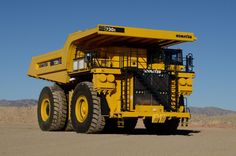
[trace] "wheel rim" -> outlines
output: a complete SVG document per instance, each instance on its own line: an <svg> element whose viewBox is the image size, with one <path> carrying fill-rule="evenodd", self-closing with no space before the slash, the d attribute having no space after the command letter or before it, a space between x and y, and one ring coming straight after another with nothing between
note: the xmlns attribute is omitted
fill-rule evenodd
<svg viewBox="0 0 236 156"><path fill-rule="evenodd" d="M75 112L77 120L81 123L85 121L88 115L88 102L85 96L81 96L77 99L76 103Z"/></svg>
<svg viewBox="0 0 236 156"><path fill-rule="evenodd" d="M44 99L41 104L41 116L43 121L47 121L50 115L50 103L49 99Z"/></svg>

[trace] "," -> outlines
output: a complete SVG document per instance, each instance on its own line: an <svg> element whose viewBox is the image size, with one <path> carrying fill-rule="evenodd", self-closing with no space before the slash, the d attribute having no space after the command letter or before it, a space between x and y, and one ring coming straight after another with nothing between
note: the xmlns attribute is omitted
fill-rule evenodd
<svg viewBox="0 0 236 156"><path fill-rule="evenodd" d="M151 132L175 132L179 124L187 125L190 115L185 98L192 93L192 81L195 76L193 69L193 54L188 54L185 58L181 49L171 49L170 46L186 42L194 42L196 38L193 33L161 30L156 30L118 26L102 25L98 25L97 27L83 31L74 33L69 35L62 49L51 52L38 56L32 57L32 62L29 68L28 75L35 78L47 80L56 83L52 86L44 87L41 92L38 103L38 122L41 129L45 131L52 131L73 129L79 133L97 133L103 131L120 130L131 131L135 128L138 118L142 118L146 128Z"/></svg>

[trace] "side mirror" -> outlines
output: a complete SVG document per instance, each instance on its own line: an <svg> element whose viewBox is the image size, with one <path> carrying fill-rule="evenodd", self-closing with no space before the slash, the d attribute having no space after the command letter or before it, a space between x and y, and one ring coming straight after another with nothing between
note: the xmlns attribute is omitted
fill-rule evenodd
<svg viewBox="0 0 236 156"><path fill-rule="evenodd" d="M190 52L190 54L188 54L189 65L192 66L193 66L193 56Z"/></svg>
<svg viewBox="0 0 236 156"><path fill-rule="evenodd" d="M192 53L188 53L190 54L186 55L186 70L187 72L192 71L193 71L193 66L194 68L193 61L193 54Z"/></svg>

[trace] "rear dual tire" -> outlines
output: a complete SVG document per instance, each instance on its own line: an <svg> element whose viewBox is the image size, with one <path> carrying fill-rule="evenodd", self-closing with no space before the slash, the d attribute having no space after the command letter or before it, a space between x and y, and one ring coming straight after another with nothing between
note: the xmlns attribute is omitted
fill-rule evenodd
<svg viewBox="0 0 236 156"><path fill-rule="evenodd" d="M74 90L72 98L70 110L69 111L69 106L67 102L66 96L62 88L56 85L49 87L44 87L40 95L38 102L38 119L39 127L44 131L53 131L74 130L79 133L98 133L102 131L105 125L105 131L110 132L131 132L135 127L137 122L137 118L128 118L124 119L124 129L118 128L117 119L109 119L105 120L105 119L101 114L101 105L100 98L95 91L91 82L80 82ZM67 115L70 114L70 117Z"/></svg>
<svg viewBox="0 0 236 156"><path fill-rule="evenodd" d="M66 100L66 96L62 88L56 85L49 87L44 87L41 92L38 102L38 106L37 110L39 127L44 131L57 131L70 130L74 129L77 133L97 133L102 131L104 127L105 123L105 119L101 114L101 110L100 99L97 95L97 93L94 89L91 82L80 82L76 87L73 94L70 110ZM69 119L68 114L71 114Z"/></svg>
<svg viewBox="0 0 236 156"><path fill-rule="evenodd" d="M65 130L65 129L67 125L67 118L68 108L65 95L63 90L61 90L57 87L53 86L54 87L44 87L40 94L40 96L38 102L37 115L38 113L38 123L41 130L46 131L58 131Z"/></svg>

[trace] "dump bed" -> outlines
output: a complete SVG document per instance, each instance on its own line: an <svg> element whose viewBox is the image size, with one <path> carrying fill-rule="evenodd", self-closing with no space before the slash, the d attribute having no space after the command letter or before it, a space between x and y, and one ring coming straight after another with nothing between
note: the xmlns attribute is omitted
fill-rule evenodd
<svg viewBox="0 0 236 156"><path fill-rule="evenodd" d="M33 57L29 68L28 75L32 77L38 78L60 83L67 83L70 81L70 77L68 73L72 72L73 56L76 52L78 48L83 50L87 50L96 48L101 47L120 46L125 47L132 47L145 48L153 46L167 47L185 42L191 42L197 39L196 38L193 33L187 32L183 32L160 30L153 30L149 29L137 28L118 26L102 25L98 25L97 27L83 31L73 33L69 35L62 49L51 52L38 56Z"/></svg>

